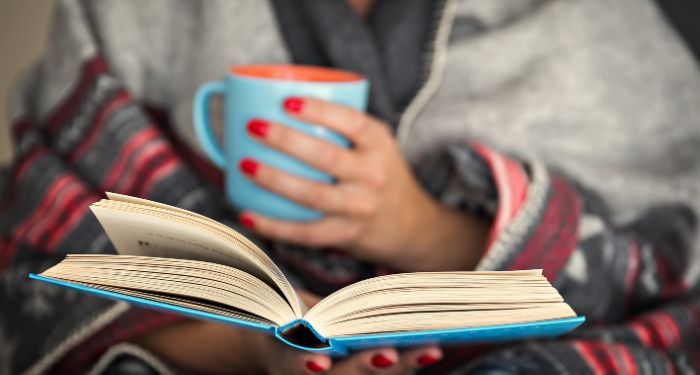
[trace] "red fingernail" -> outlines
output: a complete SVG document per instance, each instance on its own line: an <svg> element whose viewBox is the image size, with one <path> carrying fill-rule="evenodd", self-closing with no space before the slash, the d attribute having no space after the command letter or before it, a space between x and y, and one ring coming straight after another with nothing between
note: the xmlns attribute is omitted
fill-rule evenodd
<svg viewBox="0 0 700 375"><path fill-rule="evenodd" d="M429 355L425 355L418 358L417 361L420 366L425 367L432 365L438 362L440 360L437 358Z"/></svg>
<svg viewBox="0 0 700 375"><path fill-rule="evenodd" d="M377 354L372 357L371 361L372 365L378 368L385 368L389 367L393 365L393 361L387 357L382 354Z"/></svg>
<svg viewBox="0 0 700 375"><path fill-rule="evenodd" d="M309 361L306 362L306 366L309 370L313 372L318 373L325 371L325 369L314 361L309 360Z"/></svg>
<svg viewBox="0 0 700 375"><path fill-rule="evenodd" d="M251 159L246 158L240 161L240 168L244 173L254 177L256 173L258 168L258 163Z"/></svg>
<svg viewBox="0 0 700 375"><path fill-rule="evenodd" d="M248 122L247 126L248 132L254 135L261 137L265 137L269 129L269 125L266 121L258 119L253 119Z"/></svg>
<svg viewBox="0 0 700 375"><path fill-rule="evenodd" d="M240 214L238 220L241 225L249 229L254 229L255 227L255 222L253 218L249 215L244 213Z"/></svg>
<svg viewBox="0 0 700 375"><path fill-rule="evenodd" d="M301 98L292 97L285 100L283 105L286 110L290 112L297 113L301 112L302 108L303 108L304 102Z"/></svg>

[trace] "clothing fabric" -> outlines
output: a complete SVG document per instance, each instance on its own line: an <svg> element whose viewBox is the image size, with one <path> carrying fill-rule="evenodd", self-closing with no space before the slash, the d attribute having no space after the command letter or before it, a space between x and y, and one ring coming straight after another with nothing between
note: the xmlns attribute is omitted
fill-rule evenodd
<svg viewBox="0 0 700 375"><path fill-rule="evenodd" d="M431 37L434 20L444 5L443 0L391 0L376 2L366 20L362 20L351 8L346 0L333 0L321 2L310 0L273 0L273 4L281 33L294 63L329 66L362 73L371 83L368 111L385 120L393 127L397 125L400 114L414 96L425 78L427 50Z"/></svg>
<svg viewBox="0 0 700 375"><path fill-rule="evenodd" d="M439 15L427 79L401 114L396 133L424 188L443 204L494 218L488 245L478 269L540 268L578 314L587 315L588 323L569 336L553 341L449 348L443 361L425 371L442 373L691 373L700 367L697 278L692 275L697 263L698 161L685 153L700 140L694 98L700 98L700 72L648 3L628 0L545 1L447 1ZM221 174L200 157L192 137L189 107L196 86L218 76L230 64L290 60L268 2L188 1L157 2L60 0L57 6L47 51L15 89L10 107L16 154L11 168L4 174L0 207L0 348L0 373L98 371L128 354L160 372L179 371L129 343L136 336L179 321L181 317L126 306L27 281L26 273L43 271L69 252L109 253L114 250L87 207L107 191L139 196L196 211L235 227L234 216L220 193ZM298 285L323 294L358 280L389 271L344 256L281 244L262 244ZM642 40L627 32L636 22L644 22ZM640 145L623 143L626 135L645 136ZM677 192L678 202L670 202L671 192Z"/></svg>

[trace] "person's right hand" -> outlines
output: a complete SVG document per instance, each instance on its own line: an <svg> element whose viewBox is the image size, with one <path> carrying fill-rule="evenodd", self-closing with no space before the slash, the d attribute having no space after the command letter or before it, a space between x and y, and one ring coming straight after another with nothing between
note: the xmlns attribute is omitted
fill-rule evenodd
<svg viewBox="0 0 700 375"><path fill-rule="evenodd" d="M356 353L333 363L328 356L306 352L294 349L267 335L259 335L255 343L260 348L255 352L259 353L257 360L266 373L274 375L283 374L379 374L383 375L396 374L404 374L413 369L419 369L435 363L441 359L443 353L437 346L431 346L407 350L400 353L395 348L379 348ZM313 306L319 301L319 297L303 291L298 291L299 296L307 306Z"/></svg>
<svg viewBox="0 0 700 375"><path fill-rule="evenodd" d="M288 374L302 374L306 375L315 374L379 374L383 375L396 374L405 374L414 369L419 369L437 362L442 356L441 350L437 347L426 347L399 352L392 348L384 348L369 350L357 353L333 363L331 359L327 356L300 351L292 348L267 335L261 336L259 344L261 349L259 361L266 373L275 375Z"/></svg>

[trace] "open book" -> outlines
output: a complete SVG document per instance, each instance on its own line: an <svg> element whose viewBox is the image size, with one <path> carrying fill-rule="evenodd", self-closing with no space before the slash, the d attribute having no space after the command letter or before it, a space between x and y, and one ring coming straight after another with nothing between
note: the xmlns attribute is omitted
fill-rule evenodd
<svg viewBox="0 0 700 375"><path fill-rule="evenodd" d="M410 346L428 343L480 342L556 336L571 330L583 322L549 283L539 270L480 272L428 272L396 274L372 278L348 286L330 295L309 309L301 302L292 286L272 260L250 240L229 227L200 215L178 208L134 197L108 193L108 198L93 204L91 208L120 255L70 254L61 262L39 275L31 274L31 278L74 289L145 306L268 332L289 345L311 351L321 351L342 355L354 350L382 346Z"/></svg>

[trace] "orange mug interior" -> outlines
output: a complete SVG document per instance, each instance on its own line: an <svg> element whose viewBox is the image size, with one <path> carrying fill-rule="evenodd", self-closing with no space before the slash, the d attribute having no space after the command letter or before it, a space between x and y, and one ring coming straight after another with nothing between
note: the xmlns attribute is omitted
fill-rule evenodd
<svg viewBox="0 0 700 375"><path fill-rule="evenodd" d="M354 82L364 79L361 75L352 72L329 68L313 66L299 65L245 65L241 66L235 66L230 68L230 73L237 76L277 80L312 82Z"/></svg>

